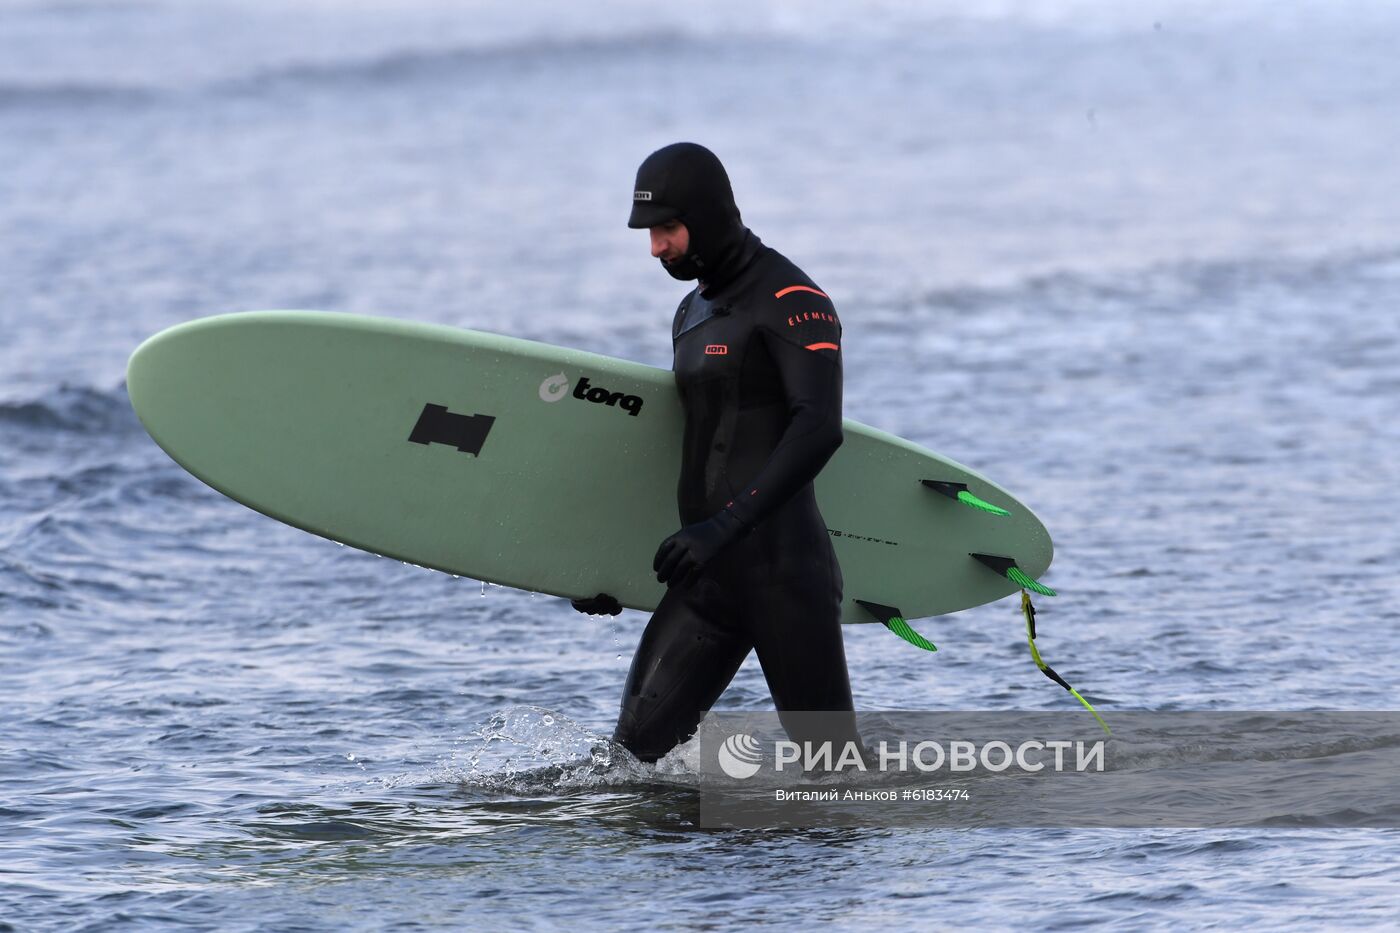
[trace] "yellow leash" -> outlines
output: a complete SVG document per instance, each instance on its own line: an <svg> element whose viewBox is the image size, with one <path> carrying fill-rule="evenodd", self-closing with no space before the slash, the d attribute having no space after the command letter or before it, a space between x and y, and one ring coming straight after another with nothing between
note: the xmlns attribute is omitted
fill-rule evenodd
<svg viewBox="0 0 1400 933"><path fill-rule="evenodd" d="M1111 731L1101 716L1089 702L1042 659L1035 642L1035 609L1026 590L1022 588L1021 595L1022 612L1026 621L1028 642L1033 660L1042 673L1061 686L1076 698L1096 719L1105 733L1111 735Z"/></svg>

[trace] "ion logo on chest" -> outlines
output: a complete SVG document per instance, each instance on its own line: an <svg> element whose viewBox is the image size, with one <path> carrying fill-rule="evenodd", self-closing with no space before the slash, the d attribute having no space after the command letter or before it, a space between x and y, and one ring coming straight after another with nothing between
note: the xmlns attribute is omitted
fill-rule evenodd
<svg viewBox="0 0 1400 933"><path fill-rule="evenodd" d="M724 344L711 344L706 346L704 351L706 355L728 355L728 346Z"/></svg>

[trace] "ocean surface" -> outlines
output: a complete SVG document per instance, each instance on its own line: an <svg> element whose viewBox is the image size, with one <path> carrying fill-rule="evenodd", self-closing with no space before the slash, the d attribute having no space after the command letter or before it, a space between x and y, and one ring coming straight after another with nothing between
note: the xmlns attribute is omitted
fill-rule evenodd
<svg viewBox="0 0 1400 933"><path fill-rule="evenodd" d="M436 0L0 0L0 930L292 930L832 928L1393 928L1400 914L1400 842L1363 796L1339 796L1323 816L1256 829L702 831L693 822L693 748L646 767L605 744L645 614L585 618L560 599L483 585L341 547L262 517L206 488L157 449L132 414L123 383L126 358L145 336L196 316L269 307L353 311L494 331L670 366L669 318L684 287L664 274L625 221L636 164L659 145L691 138L725 159L746 221L831 293L844 320L845 415L919 442L995 478L1038 512L1056 540L1055 599L1038 600L1041 650L1102 711L1394 709L1400 509L1400 5L1362 2L781 2L538 4ZM846 629L852 683L860 709L1077 710L1029 661L1015 599L916 623L942 650L920 653L874 625ZM772 707L752 657L719 703L730 710Z"/></svg>

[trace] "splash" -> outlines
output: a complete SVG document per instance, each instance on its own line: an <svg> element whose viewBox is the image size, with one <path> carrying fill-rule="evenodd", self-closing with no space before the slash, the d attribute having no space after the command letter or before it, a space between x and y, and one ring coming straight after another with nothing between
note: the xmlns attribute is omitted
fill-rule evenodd
<svg viewBox="0 0 1400 933"><path fill-rule="evenodd" d="M637 760L626 748L562 715L541 706L509 707L491 716L481 727L459 738L451 755L439 760L435 779L457 782L475 791L511 794L558 793L597 788L660 783L694 783L698 769L687 764L687 757L696 758L682 744L654 766Z"/></svg>

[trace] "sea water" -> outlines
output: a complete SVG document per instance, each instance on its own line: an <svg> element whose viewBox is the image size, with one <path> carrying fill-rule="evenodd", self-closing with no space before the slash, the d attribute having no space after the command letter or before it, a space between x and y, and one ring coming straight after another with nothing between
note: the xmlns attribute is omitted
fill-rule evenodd
<svg viewBox="0 0 1400 933"><path fill-rule="evenodd" d="M668 278L625 222L636 163L679 138L706 143L727 163L746 222L831 293L844 323L845 415L920 442L993 477L1035 509L1055 537L1054 598L1038 600L1041 650L1111 721L1115 710L1382 709L1394 706L1400 367L1400 119L1400 9L1385 3L1056 2L549 4L431 0L6 0L0 4L0 929L404 930L488 925L500 929L871 926L1393 926L1400 847L1363 798L1338 799L1330 819L1266 829L701 831L693 824L693 747L646 766L606 743L644 613L588 619L559 599L490 587L343 548L256 515L185 474L140 429L122 384L127 355L152 332L201 315L270 307L351 311L483 329L669 366L668 323L685 286ZM941 646L929 656L873 625L845 630L852 683L860 709L1078 709L1031 665L1014 599L914 624ZM771 707L752 657L718 705L733 710Z"/></svg>

